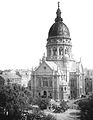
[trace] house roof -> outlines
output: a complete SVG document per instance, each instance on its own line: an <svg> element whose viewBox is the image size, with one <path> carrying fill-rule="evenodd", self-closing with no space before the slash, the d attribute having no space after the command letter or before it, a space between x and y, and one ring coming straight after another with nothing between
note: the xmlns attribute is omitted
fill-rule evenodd
<svg viewBox="0 0 93 120"><path fill-rule="evenodd" d="M1 77L5 80L7 80L7 78L8 80L7 75L5 75L1 74L0 77Z"/></svg>
<svg viewBox="0 0 93 120"><path fill-rule="evenodd" d="M13 79L17 78L21 78L21 77L13 73L8 72L8 73L3 74L2 76L6 78L12 78L10 79L14 78Z"/></svg>

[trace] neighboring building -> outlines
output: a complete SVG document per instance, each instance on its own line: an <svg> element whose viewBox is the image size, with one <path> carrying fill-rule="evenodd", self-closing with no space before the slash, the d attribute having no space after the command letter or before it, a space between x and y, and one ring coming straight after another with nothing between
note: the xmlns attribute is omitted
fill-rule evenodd
<svg viewBox="0 0 93 120"><path fill-rule="evenodd" d="M16 69L16 74L21 76L21 85L25 87L28 87L28 83L31 79L31 70L19 69L17 71Z"/></svg>
<svg viewBox="0 0 93 120"><path fill-rule="evenodd" d="M0 75L0 82L2 82L3 81L5 85L10 84L15 84L13 83L19 84L25 87L28 87L28 83L30 79L31 81L31 70L18 69L16 70L4 70Z"/></svg>
<svg viewBox="0 0 93 120"><path fill-rule="evenodd" d="M88 94L86 95L93 93L93 70L91 69L85 69L84 72L86 73L84 73L85 87L85 94Z"/></svg>
<svg viewBox="0 0 93 120"><path fill-rule="evenodd" d="M81 95L82 94L84 94L84 80L83 67L81 63L81 60L80 62L76 62L73 57L72 54L71 49L72 51L72 45L70 36L70 32L67 26L63 23L63 19L61 17L61 11L58 3L58 8L56 13L57 15L55 22L51 27L49 31L48 36L46 47L47 51L47 56L44 55L41 61L40 60L40 65L34 70L32 72L31 76L31 80L29 83L29 87L32 92L33 97L40 96L40 97L51 98L55 100L62 100L62 99L66 100L70 98L75 98Z"/></svg>
<svg viewBox="0 0 93 120"><path fill-rule="evenodd" d="M1 87L5 84L5 80L0 73L0 87Z"/></svg>
<svg viewBox="0 0 93 120"><path fill-rule="evenodd" d="M81 63L82 62L77 62L77 65L76 72L70 72L69 78L70 86L70 94L71 96L69 97L74 98L80 97L82 94L85 94L85 85L84 78L83 67ZM79 67L79 68L78 69L78 67ZM81 69L81 70L80 71L80 69Z"/></svg>
<svg viewBox="0 0 93 120"><path fill-rule="evenodd" d="M0 75L4 80L4 84L7 85L8 84L12 84L16 83L21 85L21 76L17 75L16 76L16 72L11 70L7 71L3 71L2 75Z"/></svg>

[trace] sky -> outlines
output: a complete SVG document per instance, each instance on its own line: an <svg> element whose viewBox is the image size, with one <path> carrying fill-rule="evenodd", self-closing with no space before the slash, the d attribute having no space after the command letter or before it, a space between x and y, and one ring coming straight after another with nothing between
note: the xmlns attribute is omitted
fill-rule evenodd
<svg viewBox="0 0 93 120"><path fill-rule="evenodd" d="M0 0L0 70L9 69L30 69L37 66L45 51L46 54L46 45L48 36L48 32L54 21L56 17L57 4L58 0ZM59 0L60 4L60 8L62 13L61 15L63 19L63 21L68 27L70 31L70 35L72 43L72 52L74 56L77 61L81 58L82 63L84 68L88 68L93 69L93 53L92 55L93 47L93 0Z"/></svg>

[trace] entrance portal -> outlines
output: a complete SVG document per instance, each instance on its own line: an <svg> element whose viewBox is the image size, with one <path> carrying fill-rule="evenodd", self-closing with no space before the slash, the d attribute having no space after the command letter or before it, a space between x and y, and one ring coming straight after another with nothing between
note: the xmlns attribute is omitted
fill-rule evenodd
<svg viewBox="0 0 93 120"><path fill-rule="evenodd" d="M45 90L43 93L44 98L45 97L47 97L47 92Z"/></svg>

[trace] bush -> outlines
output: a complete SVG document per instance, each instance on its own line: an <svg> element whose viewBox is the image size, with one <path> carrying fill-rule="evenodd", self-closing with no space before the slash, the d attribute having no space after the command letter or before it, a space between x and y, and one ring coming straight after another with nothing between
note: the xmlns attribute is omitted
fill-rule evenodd
<svg viewBox="0 0 93 120"><path fill-rule="evenodd" d="M0 90L0 106L7 112L7 116L5 113L4 116L8 118L7 119L11 120L15 119L13 120L17 120L21 118L21 114L23 110L24 111L25 108L26 110L29 105L28 100L29 102L29 96L31 96L30 91L29 91L25 88L17 84L11 84L13 85L9 85L3 86Z"/></svg>
<svg viewBox="0 0 93 120"><path fill-rule="evenodd" d="M65 101L61 101L61 103L60 104L55 102L56 103L52 104L52 108L54 111L53 112L57 113L64 112L69 108L66 102Z"/></svg>
<svg viewBox="0 0 93 120"><path fill-rule="evenodd" d="M92 120L93 118L93 95L92 95L87 98L80 101L79 100L78 106L79 104L80 114L80 119L83 120Z"/></svg>
<svg viewBox="0 0 93 120"><path fill-rule="evenodd" d="M45 119L43 120L56 120L56 119L53 115L49 114L45 117Z"/></svg>
<svg viewBox="0 0 93 120"><path fill-rule="evenodd" d="M56 119L53 115L47 114L49 115L45 115L43 112L39 112L36 114L37 113L28 114L27 119L28 120L56 120Z"/></svg>
<svg viewBox="0 0 93 120"><path fill-rule="evenodd" d="M49 100L47 98L43 98L37 97L38 98L34 98L32 104L37 105L38 105L41 110L47 109L47 107L49 104Z"/></svg>
<svg viewBox="0 0 93 120"><path fill-rule="evenodd" d="M60 106L56 106L53 112L56 113L63 113L64 111Z"/></svg>
<svg viewBox="0 0 93 120"><path fill-rule="evenodd" d="M60 105L61 109L65 111L69 108L66 101L62 100L64 101L61 101Z"/></svg>

